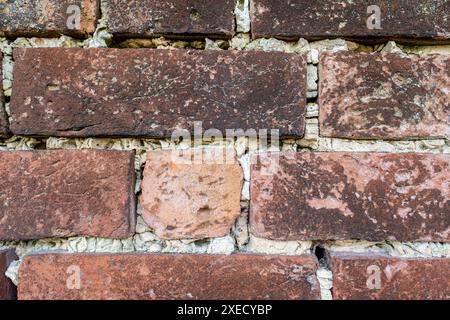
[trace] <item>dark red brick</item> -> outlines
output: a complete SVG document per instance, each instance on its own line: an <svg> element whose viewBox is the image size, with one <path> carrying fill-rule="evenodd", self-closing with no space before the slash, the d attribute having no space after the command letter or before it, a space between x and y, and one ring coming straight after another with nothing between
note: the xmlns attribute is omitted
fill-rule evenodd
<svg viewBox="0 0 450 320"><path fill-rule="evenodd" d="M236 4L236 0L211 0L207 1L185 0L168 1L162 0L142 0L138 1L118 0L109 0L107 13L108 19L109 31L116 36L123 37L155 37L159 36L174 37L214 37L231 38L234 34L235 25L234 10Z"/></svg>
<svg viewBox="0 0 450 320"><path fill-rule="evenodd" d="M366 139L437 138L450 137L450 55L431 55L411 57L403 57L397 54L383 53L370 54L362 53L340 52L342 53L322 53L320 60L320 93L319 97L320 111L320 136L332 137Z"/></svg>
<svg viewBox="0 0 450 320"><path fill-rule="evenodd" d="M450 242L450 191L448 187L450 179L450 155L414 154L338 153L281 153L277 167L276 159L269 160L268 155L262 155L258 164L254 158L252 164L250 221L252 233L261 237L280 240L343 240L360 239L374 241L392 240L405 241L427 241Z"/></svg>
<svg viewBox="0 0 450 320"><path fill-rule="evenodd" d="M99 14L99 0L17 0L13 1L1 1L0 6L0 13L2 18L0 20L0 36L5 37L18 37L22 36L29 37L33 36L42 37L56 37L63 34L79 37L83 37L94 32ZM74 16L77 12L69 6L78 6L80 15L79 24L71 24Z"/></svg>
<svg viewBox="0 0 450 320"><path fill-rule="evenodd" d="M91 254L42 254L26 256L20 268L20 281L18 291L19 299L120 299L151 299L155 300L178 299L232 300L237 299L251 300L256 299L319 299L320 292L316 276L317 262L314 256L274 256L240 255L225 256L217 255L178 255L128 254ZM77 284L77 274L81 275Z"/></svg>
<svg viewBox="0 0 450 320"><path fill-rule="evenodd" d="M408 41L443 41L448 42L450 38L449 18L450 2L443 0L410 0L372 1L347 1L325 0L320 1L300 0L251 0L251 20L253 37L275 37L287 39L305 38L311 40L339 37L343 38L382 42L387 40ZM368 29L367 22L372 13L367 13L370 5L378 5L381 13L381 29Z"/></svg>
<svg viewBox="0 0 450 320"><path fill-rule="evenodd" d="M125 238L134 233L135 203L134 153L130 152L91 150L62 150L60 151L34 151L0 152L0 211L2 215L0 222L0 240L23 240L55 237L90 236L108 238Z"/></svg>
<svg viewBox="0 0 450 320"><path fill-rule="evenodd" d="M368 254L338 253L331 255L331 260L333 276L333 298L340 300L367 300L371 299L390 300L450 300L450 258L398 258Z"/></svg>
<svg viewBox="0 0 450 320"><path fill-rule="evenodd" d="M11 106L11 130L18 135L42 135L74 137L117 136L170 137L175 129L188 129L192 135L194 121L203 121L203 130L214 128L225 134L225 129L279 129L282 136L302 136L304 132L304 120L306 105L306 60L304 56L284 53L195 51L175 50L123 49L18 49L14 53L15 64L13 92Z"/></svg>
<svg viewBox="0 0 450 320"><path fill-rule="evenodd" d="M0 300L12 300L16 299L17 294L16 293L16 288L12 282L5 275L6 270L12 261L18 259L13 249L7 249L5 250L0 250Z"/></svg>
<svg viewBox="0 0 450 320"><path fill-rule="evenodd" d="M1 84L0 87L0 138L8 138L11 134L9 130L8 118L4 105L5 102L4 95ZM2 65L3 55L0 51L0 79L2 79Z"/></svg>

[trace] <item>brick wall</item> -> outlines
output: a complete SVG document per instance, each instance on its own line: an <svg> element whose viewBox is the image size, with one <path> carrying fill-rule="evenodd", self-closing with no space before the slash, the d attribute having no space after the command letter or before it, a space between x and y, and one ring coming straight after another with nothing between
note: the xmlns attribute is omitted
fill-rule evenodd
<svg viewBox="0 0 450 320"><path fill-rule="evenodd" d="M270 0L153 1L94 0L72 1L11 1L0 4L0 42L3 88L0 93L0 299L16 299L32 299L450 299L450 30L449 25L450 1L334 1Z"/></svg>

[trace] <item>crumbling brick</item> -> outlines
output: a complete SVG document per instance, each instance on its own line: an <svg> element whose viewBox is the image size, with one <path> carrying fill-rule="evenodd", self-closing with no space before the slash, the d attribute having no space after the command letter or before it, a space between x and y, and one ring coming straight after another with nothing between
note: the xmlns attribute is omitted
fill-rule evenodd
<svg viewBox="0 0 450 320"><path fill-rule="evenodd" d="M200 239L212 237L221 237L229 234L231 228L240 214L240 198L243 181L243 172L236 158L234 149L226 149L220 148L191 151L153 151L148 153L142 188L141 204L143 208L143 217L149 226L153 228L159 237L165 239Z"/></svg>

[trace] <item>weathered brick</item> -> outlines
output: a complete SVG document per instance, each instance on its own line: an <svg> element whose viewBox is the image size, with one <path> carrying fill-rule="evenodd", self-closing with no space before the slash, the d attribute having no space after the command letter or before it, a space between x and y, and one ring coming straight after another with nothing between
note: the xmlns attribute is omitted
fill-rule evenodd
<svg viewBox="0 0 450 320"><path fill-rule="evenodd" d="M215 37L231 38L234 34L234 9L236 4L236 0L211 0L207 1L185 0L178 0L169 2L164 0L142 0L138 1L118 0L110 0L108 4L107 16L108 16L109 31L116 36L123 37L144 37L148 36L153 37L161 36L172 37Z"/></svg>
<svg viewBox="0 0 450 320"><path fill-rule="evenodd" d="M450 190L448 186L450 179L450 155L416 154L339 153L282 153L279 157L277 166L276 157L269 161L269 155L261 155L260 161L253 160L252 171L250 220L252 233L261 237L283 240L340 240L361 239L373 241L391 240L406 241L450 241Z"/></svg>
<svg viewBox="0 0 450 320"><path fill-rule="evenodd" d="M147 224L152 227L160 238L169 239L200 239L212 237L221 237L227 235L240 214L240 198L243 181L243 172L236 158L234 149L213 149L178 151L153 151L148 153L142 188L141 202L143 209L143 217Z"/></svg>
<svg viewBox="0 0 450 320"><path fill-rule="evenodd" d="M320 136L332 137L366 139L437 138L450 137L450 55L432 55L412 57L404 57L400 55L387 53L375 53L377 54L341 52L342 53L323 53L320 59L320 93L319 97L320 111Z"/></svg>
<svg viewBox="0 0 450 320"><path fill-rule="evenodd" d="M11 134L9 130L8 119L8 117L4 107L5 99L4 100L4 95L1 84L0 87L0 138L8 138ZM2 79L2 67L3 55L0 51L0 79Z"/></svg>
<svg viewBox="0 0 450 320"><path fill-rule="evenodd" d="M62 150L58 151L34 151L0 152L0 211L2 215L0 222L0 240L24 240L54 237L91 236L109 238L124 238L131 235L134 230L135 203L134 198L134 159L133 152L90 150Z"/></svg>
<svg viewBox="0 0 450 320"><path fill-rule="evenodd" d="M0 300L12 300L16 298L16 288L12 282L4 275L7 269L11 262L17 259L17 257L13 249L7 249L5 250L0 250Z"/></svg>
<svg viewBox="0 0 450 320"><path fill-rule="evenodd" d="M0 6L0 36L13 37L18 37L22 36L29 37L33 36L44 37L58 36L62 34L79 37L83 37L95 31L96 24L99 13L99 0L16 0L14 1L1 1Z"/></svg>
<svg viewBox="0 0 450 320"><path fill-rule="evenodd" d="M401 41L446 41L450 40L449 16L450 2L446 0L408 0L374 1L365 0L355 1L324 0L320 1L300 0L252 0L251 5L251 18L253 37L275 37L287 39L305 38L311 40L339 37L350 39L381 42L389 39ZM368 14L368 7L376 4L380 9L381 24L379 28L368 27L368 19L374 14L373 9Z"/></svg>
<svg viewBox="0 0 450 320"><path fill-rule="evenodd" d="M304 119L306 107L306 60L304 56L284 53L195 51L175 50L118 49L18 49L14 53L15 64L11 111L11 130L17 135L40 135L82 137L99 136L125 136L170 137L174 130L187 129L193 134L194 121L203 121L203 130L214 128L225 134L226 129L279 129L282 136L302 136L304 132Z"/></svg>
<svg viewBox="0 0 450 320"><path fill-rule="evenodd" d="M398 258L367 254L343 253L331 254L331 261L333 276L333 295L335 299L364 300L372 299L391 300L450 300L450 258Z"/></svg>
<svg viewBox="0 0 450 320"><path fill-rule="evenodd" d="M218 255L195 255L107 254L40 254L25 257L20 269L20 281L18 291L19 299L151 299L155 300L176 299L297 299L318 299L320 295L316 276L317 262L314 256L275 256L241 255L224 256Z"/></svg>

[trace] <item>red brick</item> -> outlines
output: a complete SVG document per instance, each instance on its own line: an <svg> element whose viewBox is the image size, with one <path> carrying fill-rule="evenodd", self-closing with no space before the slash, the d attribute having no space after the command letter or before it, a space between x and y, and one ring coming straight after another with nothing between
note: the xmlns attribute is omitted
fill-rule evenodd
<svg viewBox="0 0 450 320"><path fill-rule="evenodd" d="M416 154L339 153L281 153L277 167L275 160L269 161L269 155L262 155L258 164L254 158L252 167L250 220L252 233L261 237L280 240L343 240L360 239L374 241L392 240L405 241L427 241L450 242L450 190L448 186L450 181L450 155Z"/></svg>
<svg viewBox="0 0 450 320"><path fill-rule="evenodd" d="M89 150L63 150L59 151L34 151L0 152L0 211L3 215L0 221L0 240L23 240L55 237L88 236L111 238L124 238L133 234L135 209L134 190L135 183L134 172L134 157L132 152Z"/></svg>
<svg viewBox="0 0 450 320"><path fill-rule="evenodd" d="M450 137L450 55L431 55L411 57L403 57L397 54L383 53L370 54L366 53L342 52L340 53L323 53L320 59L320 93L319 97L320 111L320 136L332 137L366 139L437 138Z"/></svg>
<svg viewBox="0 0 450 320"><path fill-rule="evenodd" d="M2 86L0 86L0 139L3 138L7 138L11 135L9 129L8 121L8 117L4 107L5 100L4 98L4 94L2 88ZM3 55L0 51L0 79L2 79L2 63Z"/></svg>
<svg viewBox="0 0 450 320"><path fill-rule="evenodd" d="M85 37L87 33L92 34L95 30L97 19L99 15L99 5L100 1L95 0L17 0L15 1L2 1L0 4L0 12L2 15L0 22L0 36L7 37L30 37L34 36L41 37L57 37L62 34L78 37ZM78 6L80 14L79 25L71 25L72 19L76 11L69 6Z"/></svg>
<svg viewBox="0 0 450 320"><path fill-rule="evenodd" d="M12 300L16 299L16 288L12 282L5 275L6 270L12 261L18 259L13 249L8 249L6 250L0 250L0 300Z"/></svg>
<svg viewBox="0 0 450 320"><path fill-rule="evenodd" d="M18 291L19 299L128 299L151 299L155 300L176 299L202 299L206 300L239 299L319 299L320 295L318 283L316 276L317 262L314 256L274 256L240 255L225 256L217 255L164 255L142 254L90 254L40 254L25 257L20 269L20 281ZM80 273L79 282L75 281Z"/></svg>
<svg viewBox="0 0 450 320"><path fill-rule="evenodd" d="M156 234L162 239L199 239L224 236L228 234L240 214L240 202L243 179L243 172L236 158L234 149L220 149L210 149L191 151L156 151L148 152L142 187L141 204L143 208L142 215L147 224L154 229ZM198 156L203 161L195 162L194 156Z"/></svg>
<svg viewBox="0 0 450 320"><path fill-rule="evenodd" d="M448 19L448 13L450 9L449 1L421 0L397 0L372 2L368 1L347 1L325 0L320 1L300 0L251 0L251 18L253 37L275 37L287 39L305 38L311 40L334 38L338 37L342 38L382 42L388 39L402 41L443 41L448 42L450 38L450 31ZM368 29L367 22L373 11L367 14L369 5L378 5L381 13L381 29Z"/></svg>
<svg viewBox="0 0 450 320"><path fill-rule="evenodd" d="M214 37L231 38L234 34L234 9L236 4L236 0L219 0L207 1L185 0L168 1L162 0L142 0L138 1L118 0L109 0L107 13L108 19L109 31L116 36L123 37L156 37L162 35L168 37L199 37L204 38L205 36Z"/></svg>
<svg viewBox="0 0 450 320"><path fill-rule="evenodd" d="M340 300L367 300L371 299L390 300L450 300L450 258L398 258L365 254L340 253L331 255L331 260L333 276L333 298Z"/></svg>
<svg viewBox="0 0 450 320"><path fill-rule="evenodd" d="M40 135L80 137L103 136L125 136L170 137L175 129L189 129L192 135L194 121L203 121L203 130L214 128L225 134L225 129L279 129L282 136L302 136L304 132L304 120L306 105L306 58L302 55L272 52L230 52L140 49L18 49L14 53L15 64L13 92L11 106L11 130L18 135Z"/></svg>

